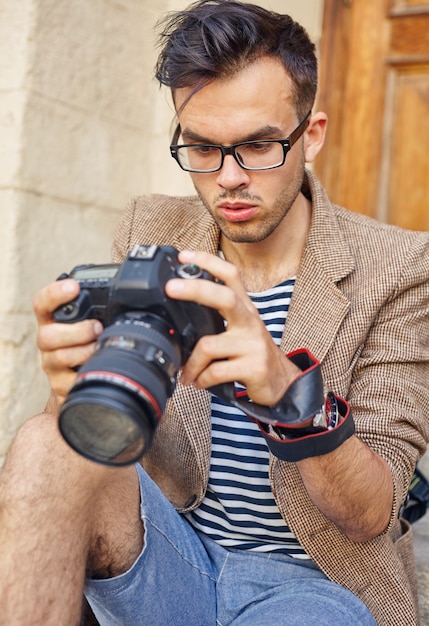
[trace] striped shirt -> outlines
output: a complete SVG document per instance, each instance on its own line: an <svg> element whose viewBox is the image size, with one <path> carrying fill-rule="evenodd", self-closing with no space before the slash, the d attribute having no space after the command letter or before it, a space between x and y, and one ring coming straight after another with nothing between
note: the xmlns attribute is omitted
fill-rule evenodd
<svg viewBox="0 0 429 626"><path fill-rule="evenodd" d="M258 428L244 413L224 402L216 396L212 396L212 450L208 488L203 500L198 508L187 514L187 518L194 527L221 545L229 548L267 552L281 552L300 559L310 558L301 547L283 519L273 497L269 480L269 453L267 445ZM280 343L294 286L292 278L265 292L249 294L276 345Z"/></svg>

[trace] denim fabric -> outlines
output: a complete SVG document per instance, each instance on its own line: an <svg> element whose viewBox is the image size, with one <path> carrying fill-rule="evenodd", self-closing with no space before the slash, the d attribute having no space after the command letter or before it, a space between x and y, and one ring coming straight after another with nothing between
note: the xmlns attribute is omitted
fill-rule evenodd
<svg viewBox="0 0 429 626"><path fill-rule="evenodd" d="M142 495L141 514L145 529L145 546L133 566L125 573L112 579L86 580L85 594L101 626L272 626L332 625L375 626L375 621L366 606L352 593L328 579L312 562L303 562L284 555L262 554L224 548L196 532L182 516L177 513L138 464L138 471Z"/></svg>

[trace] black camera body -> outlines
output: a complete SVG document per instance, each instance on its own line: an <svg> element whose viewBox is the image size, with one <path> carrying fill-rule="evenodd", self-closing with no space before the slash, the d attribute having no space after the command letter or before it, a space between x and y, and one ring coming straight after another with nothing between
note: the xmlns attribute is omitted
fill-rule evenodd
<svg viewBox="0 0 429 626"><path fill-rule="evenodd" d="M84 265L76 267L68 274L61 275L59 279L71 277L79 282L81 289L77 298L57 309L53 315L56 322L73 323L87 319L99 319L106 328L98 339L96 353L79 369L76 381L60 410L60 430L67 442L80 453L92 460L111 465L125 465L137 461L149 448L156 428L162 416L167 400L173 394L179 368L185 363L199 339L204 335L220 333L224 330L224 321L216 310L191 302L170 299L165 293L165 283L172 278L215 280L197 265L179 263L177 250L171 246L136 245L122 264Z"/></svg>
<svg viewBox="0 0 429 626"><path fill-rule="evenodd" d="M53 317L57 322L73 323L87 319L99 319L105 327L111 325L121 315L126 315L131 321L134 313L151 313L169 323L180 338L180 342L182 364L186 361L199 338L207 334L219 333L224 329L223 320L217 312L210 308L201 306L195 303L169 299L165 293L165 285L168 280L175 278L214 280L209 273L192 264L180 264L178 260L178 251L171 246L143 245L135 245L122 264L88 265L77 266L68 274L64 274L59 278L73 278L79 282L81 289L78 298L58 308Z"/></svg>

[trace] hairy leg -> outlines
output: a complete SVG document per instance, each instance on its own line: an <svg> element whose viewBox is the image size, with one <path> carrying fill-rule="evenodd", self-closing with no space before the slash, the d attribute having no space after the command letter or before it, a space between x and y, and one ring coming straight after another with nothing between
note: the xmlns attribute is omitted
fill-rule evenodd
<svg viewBox="0 0 429 626"><path fill-rule="evenodd" d="M59 435L56 416L44 414L28 420L21 429L11 447L0 475L0 569L1 573L0 602L3 623L19 626L34 624L46 626L80 624L83 587L87 566L95 577L104 577L120 573L128 569L142 548L143 532L139 510L139 488L134 468L108 468L85 460L67 446Z"/></svg>

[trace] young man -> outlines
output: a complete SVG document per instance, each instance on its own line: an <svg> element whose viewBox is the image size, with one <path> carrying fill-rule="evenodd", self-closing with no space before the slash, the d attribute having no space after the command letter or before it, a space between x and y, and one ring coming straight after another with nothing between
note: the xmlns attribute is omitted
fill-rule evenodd
<svg viewBox="0 0 429 626"><path fill-rule="evenodd" d="M211 273L218 281L173 279L166 284L167 296L216 308L225 320L225 332L201 337L181 372L177 387L162 418L152 448L139 465L116 469L92 463L73 452L57 433L57 412L76 378L76 368L87 361L103 328L92 319L70 325L53 323L54 309L78 295L78 283L68 279L48 286L34 298L43 363L53 391L46 413L26 422L12 446L0 480L1 607L6 624L74 624L79 618L83 586L101 624L206 625L391 624L407 626L418 623L410 530L399 519L412 471L428 440L429 236L386 226L331 204L316 177L305 169L322 148L327 122L325 114L312 112L318 75L314 50L304 30L289 18L252 5L228 0L204 0L166 20L156 76L172 89L178 124L170 151L181 167L189 172L199 196L192 200L160 196L134 199L125 213L113 246L113 262L121 262L135 243L171 245L181 250L180 262L196 264ZM315 431L305 415L305 429L259 425L206 389L233 381L244 388L252 402L273 411L300 409L315 393L311 384L302 398L291 392L307 373L318 371L319 361L324 389L341 408L338 423ZM309 350L307 367L296 355Z"/></svg>

